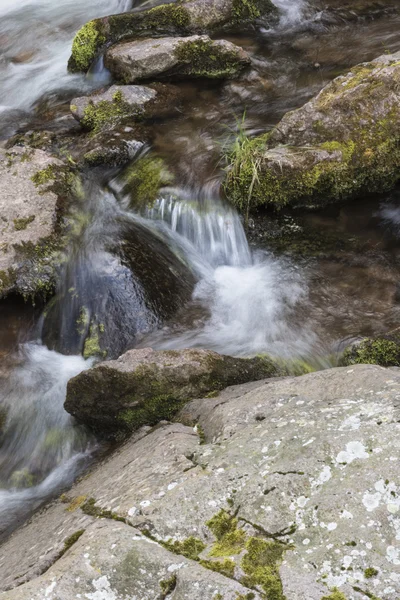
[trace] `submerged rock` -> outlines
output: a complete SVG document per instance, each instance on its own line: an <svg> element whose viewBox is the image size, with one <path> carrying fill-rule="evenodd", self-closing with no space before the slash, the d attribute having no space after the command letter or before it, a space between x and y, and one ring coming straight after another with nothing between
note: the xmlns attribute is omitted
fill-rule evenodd
<svg viewBox="0 0 400 600"><path fill-rule="evenodd" d="M146 104L150 101L155 99L157 95L156 91L150 88L142 86L121 86L113 85L105 92L100 93L85 97L81 97L73 99L70 106L73 116L87 129L96 131L113 128L128 118L139 118L143 116Z"/></svg>
<svg viewBox="0 0 400 600"><path fill-rule="evenodd" d="M153 425L164 419L171 419L182 405L190 399L212 392L216 393L226 386L276 375L279 371L272 361L266 358L242 359L219 355L208 350L156 351L146 349L129 351L117 360L103 363L69 381L65 409L77 419L103 435L116 436L134 431L143 425Z"/></svg>
<svg viewBox="0 0 400 600"><path fill-rule="evenodd" d="M105 65L115 77L127 83L133 83L140 80L167 77L205 77L215 79L229 78L235 76L246 66L250 65L250 58L243 49L225 40L212 40L207 36L192 36L188 37L182 37L155 39L146 39L118 44L107 51L105 58Z"/></svg>
<svg viewBox="0 0 400 600"><path fill-rule="evenodd" d="M140 36L187 35L227 30L243 31L246 25L254 23L259 17L266 17L276 21L277 15L277 9L270 0L183 0L161 5L143 11L120 14L90 21L79 30L73 42L72 53L68 66L71 72L86 72L102 47L124 40L131 39Z"/></svg>
<svg viewBox="0 0 400 600"><path fill-rule="evenodd" d="M25 297L46 296L52 292L55 282L55 272L60 260L60 255L62 226L61 219L69 188L74 185L74 177L61 162L42 151L26 147L24 148L13 147L7 151L0 150L0 214L1 230L0 253L0 299L11 293L17 293Z"/></svg>
<svg viewBox="0 0 400 600"><path fill-rule="evenodd" d="M323 89L316 97L299 109L286 114L280 122L269 134L246 140L232 152L230 169L225 184L227 194L234 204L246 211L260 205L280 208L285 205L315 207L356 197L364 193L379 192L391 189L399 178L400 154L399 148L400 128L400 53L390 55L384 55L371 62L356 66L348 74L337 78Z"/></svg>
<svg viewBox="0 0 400 600"><path fill-rule="evenodd" d="M249 598L260 600L364 600L370 598L393 600L400 595L400 569L397 544L400 497L398 455L400 444L398 433L400 381L398 371L370 365L327 370L295 378L281 378L232 387L217 397L191 401L179 417L189 423L198 422L197 429L176 423L141 430L59 499L40 512L3 544L0 568L0 590L11 590L0 596L1 600L42 600L45 590L68 600L76 596L122 598L127 594L145 600L153 600L167 590L174 600L207 600Z"/></svg>

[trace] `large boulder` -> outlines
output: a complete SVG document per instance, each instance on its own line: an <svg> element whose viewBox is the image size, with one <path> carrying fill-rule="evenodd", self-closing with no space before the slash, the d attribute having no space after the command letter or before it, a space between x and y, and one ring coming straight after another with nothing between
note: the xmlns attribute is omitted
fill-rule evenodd
<svg viewBox="0 0 400 600"><path fill-rule="evenodd" d="M276 375L278 371L275 365L268 358L243 359L220 355L210 350L156 351L148 349L130 350L117 360L102 363L70 380L68 386L65 409L79 421L86 424L97 432L107 436L119 436L133 431L144 425L153 425L163 419L171 419L182 405L189 400L208 393L217 393L226 386Z"/></svg>
<svg viewBox="0 0 400 600"><path fill-rule="evenodd" d="M63 208L69 192L69 186L74 186L74 177L62 163L45 152L26 147L14 147L7 151L0 150L0 214L1 230L0 253L0 299L11 293L17 293L25 297L46 296L52 292L55 282L55 272L60 260Z"/></svg>
<svg viewBox="0 0 400 600"><path fill-rule="evenodd" d="M196 36L186 37L173 37L158 39L146 39L118 44L107 51L105 58L105 65L115 77L127 83L133 83L140 80L159 78L205 77L215 79L221 79L233 77L239 74L242 69L250 64L250 59L247 53L241 48L225 40L212 40L207 36Z"/></svg>
<svg viewBox="0 0 400 600"><path fill-rule="evenodd" d="M72 48L72 53L69 63L69 70L73 72L87 71L96 56L104 46L124 40L133 39L139 36L187 35L227 30L243 31L247 24L251 24L261 17L276 19L277 9L270 0L179 0L168 4L164 4L139 12L130 12L93 20L82 27L75 36Z"/></svg>
<svg viewBox="0 0 400 600"><path fill-rule="evenodd" d="M271 600L394 600L400 596L399 519L400 510L398 453L400 449L398 430L400 385L399 371L367 364L316 372L297 378L284 378L252 383L228 389L218 397L191 401L179 417L197 428L177 423L142 429L65 494L36 515L1 546L0 579L0 600L34 600L83 597L121 600L127 596L144 600L167 597L177 600L214 600L244 598Z"/></svg>
<svg viewBox="0 0 400 600"><path fill-rule="evenodd" d="M288 113L271 132L260 137L246 140L235 148L230 158L231 165L225 184L227 195L240 209L247 210L262 205L280 208L286 205L314 207L359 196L364 193L379 192L391 189L399 178L400 154L399 146L400 130L400 52L392 55L383 55L372 62L358 65L345 75L337 78L329 84L314 98L301 108Z"/></svg>

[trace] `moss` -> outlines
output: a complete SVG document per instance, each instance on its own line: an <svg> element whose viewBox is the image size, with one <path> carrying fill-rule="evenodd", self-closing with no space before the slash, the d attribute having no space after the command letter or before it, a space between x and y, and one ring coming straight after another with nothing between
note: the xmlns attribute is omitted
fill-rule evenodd
<svg viewBox="0 0 400 600"><path fill-rule="evenodd" d="M178 45L174 52L179 62L187 64L187 74L198 77L217 78L223 78L232 76L245 66L243 62L239 60L237 52L227 50L221 47L216 46L212 40L205 40L201 39L196 41L181 41Z"/></svg>
<svg viewBox="0 0 400 600"><path fill-rule="evenodd" d="M246 545L247 552L242 560L241 565L245 575L242 580L243 584L249 587L259 587L263 589L267 596L268 600L284 600L283 590L278 568L284 553L287 549L287 546L277 541L268 541L255 537L249 539Z"/></svg>
<svg viewBox="0 0 400 600"><path fill-rule="evenodd" d="M151 157L144 157L133 164L124 174L124 181L125 183L123 191L130 194L133 206L138 207L151 206L158 197L160 188L173 182L173 178L166 168L164 161L162 159Z"/></svg>
<svg viewBox="0 0 400 600"><path fill-rule="evenodd" d="M252 21L263 15L276 11L276 8L270 0L233 0L232 5L232 9L234 20L240 24L247 21Z"/></svg>
<svg viewBox="0 0 400 600"><path fill-rule="evenodd" d="M222 510L206 523L207 527L210 529L217 539L210 552L210 556L219 557L231 556L239 553L245 548L246 535L243 529L238 528L238 520L227 512Z"/></svg>
<svg viewBox="0 0 400 600"><path fill-rule="evenodd" d="M371 338L365 338L362 342L351 347L345 350L339 362L339 366L347 366L357 364L375 364L386 367L395 366L400 366L400 340L396 337L390 336L373 339Z"/></svg>
<svg viewBox="0 0 400 600"><path fill-rule="evenodd" d="M201 539L191 536L183 541L172 541L171 539L166 541L161 541L160 544L169 551L179 555L181 555L192 560L199 561L199 554L205 550L206 546Z"/></svg>
<svg viewBox="0 0 400 600"><path fill-rule="evenodd" d="M145 16L142 27L145 29L164 29L172 26L175 30L182 31L186 31L190 24L190 17L185 7L179 4L164 4L150 9Z"/></svg>
<svg viewBox="0 0 400 600"><path fill-rule="evenodd" d="M34 221L35 219L35 215L31 215L25 218L17 218L13 220L15 230L19 231L24 230L28 227L28 225Z"/></svg>
<svg viewBox="0 0 400 600"><path fill-rule="evenodd" d="M369 567L365 569L364 574L365 578L369 579L372 578L376 577L378 574L378 570L372 567Z"/></svg>
<svg viewBox="0 0 400 600"><path fill-rule="evenodd" d="M160 586L162 593L162 600L167 596L174 591L177 582L177 578L176 574L174 574L168 579L160 581Z"/></svg>
<svg viewBox="0 0 400 600"><path fill-rule="evenodd" d="M334 588L329 596L325 596L320 600L347 600L344 594L340 592L337 588Z"/></svg>
<svg viewBox="0 0 400 600"><path fill-rule="evenodd" d="M77 531L67 538L64 542L64 547L60 554L59 558L67 552L79 539L85 532L85 531L86 530L82 529Z"/></svg>
<svg viewBox="0 0 400 600"><path fill-rule="evenodd" d="M203 427L198 424L196 426L197 433L199 437L199 441L200 445L202 445L206 443L206 438L205 433Z"/></svg>
<svg viewBox="0 0 400 600"><path fill-rule="evenodd" d="M99 133L101 130L114 127L128 118L133 117L139 118L143 113L142 109L134 107L126 101L122 91L118 90L114 95L112 100L102 100L96 103L91 100L84 110L83 116L80 123L87 129L91 130L93 134Z"/></svg>
<svg viewBox="0 0 400 600"><path fill-rule="evenodd" d="M26 468L16 471L14 471L10 478L10 483L11 487L20 489L25 488L33 487L35 484L35 476Z"/></svg>
<svg viewBox="0 0 400 600"><path fill-rule="evenodd" d="M96 502L95 498L91 497L84 502L80 507L83 512L88 515L97 518L103 518L110 519L121 522L126 523L126 519L113 512L109 510L105 510L98 506L96 506Z"/></svg>
<svg viewBox="0 0 400 600"><path fill-rule="evenodd" d="M92 323L89 329L89 334L86 338L84 344L83 352L83 356L86 360L91 357L106 357L107 352L102 350L100 344L100 336L99 327L96 323Z"/></svg>
<svg viewBox="0 0 400 600"><path fill-rule="evenodd" d="M163 420L171 420L187 401L185 400L180 400L171 395L165 394L161 394L145 401L142 405L139 403L137 407L123 411L118 417L119 421L126 431L130 432L136 430L144 425L154 425Z"/></svg>
<svg viewBox="0 0 400 600"><path fill-rule="evenodd" d="M67 512L73 512L86 502L88 496L84 495L80 495L69 502L68 506L66 509Z"/></svg>
<svg viewBox="0 0 400 600"><path fill-rule="evenodd" d="M78 32L73 40L72 49L72 54L69 62L68 67L71 72L86 72L91 65L100 47L104 44L106 40L103 29L102 29L100 20L92 20L83 26Z"/></svg>
<svg viewBox="0 0 400 600"><path fill-rule="evenodd" d="M201 560L200 563L202 566L210 570L221 573L223 575L230 578L233 578L235 569L235 562L230 559L226 559L222 561Z"/></svg>
<svg viewBox="0 0 400 600"><path fill-rule="evenodd" d="M0 296L5 293L9 292L14 286L16 282L16 272L12 269L7 270L9 271L0 270Z"/></svg>

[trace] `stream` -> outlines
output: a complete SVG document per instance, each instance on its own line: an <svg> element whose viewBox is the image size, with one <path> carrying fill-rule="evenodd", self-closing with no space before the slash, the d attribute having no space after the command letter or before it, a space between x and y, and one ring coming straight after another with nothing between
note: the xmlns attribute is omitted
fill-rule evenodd
<svg viewBox="0 0 400 600"><path fill-rule="evenodd" d="M156 122L151 152L162 158L175 174L175 186L164 188L153 207L133 208L122 184L124 174L115 169L87 174L79 217L81 226L72 240L55 298L44 308L13 299L3 300L0 315L0 540L38 507L68 487L104 447L62 409L68 380L94 363L82 356L90 318L105 326L105 342L110 359L133 347L152 347L156 349L207 348L239 357L267 353L275 357L305 361L314 368L334 367L340 350L351 340L397 328L400 314L400 191L301 215L288 211L277 216L259 214L250 220L248 232L237 212L220 197L221 150L234 136L240 122L248 135L268 131L286 112L302 105L330 80L357 63L373 59L388 50L400 51L400 17L384 13L374 19L338 16L306 0L274 0L282 15L275 30L262 29L226 38L242 46L252 55L252 69L240 80L220 83L178 82L184 109ZM66 68L73 36L80 26L92 18L132 9L131 0L1 0L0 11L0 128L2 144L15 133L44 129L61 130L68 118L71 98L101 88L109 77L98 63L86 77L68 74ZM151 256L158 283L151 287L144 274ZM126 255L131 247L136 254L136 276ZM175 280L168 279L163 265L174 265ZM75 324L81 320L83 327L77 331Z"/></svg>

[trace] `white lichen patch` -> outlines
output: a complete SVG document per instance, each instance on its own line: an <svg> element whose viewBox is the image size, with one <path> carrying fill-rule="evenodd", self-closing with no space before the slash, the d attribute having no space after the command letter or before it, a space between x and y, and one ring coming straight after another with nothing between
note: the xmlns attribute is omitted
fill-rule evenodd
<svg viewBox="0 0 400 600"><path fill-rule="evenodd" d="M354 460L359 459L365 459L370 458L363 443L359 441L352 441L346 444L346 449L338 453L336 458L336 462L340 464L351 464Z"/></svg>

